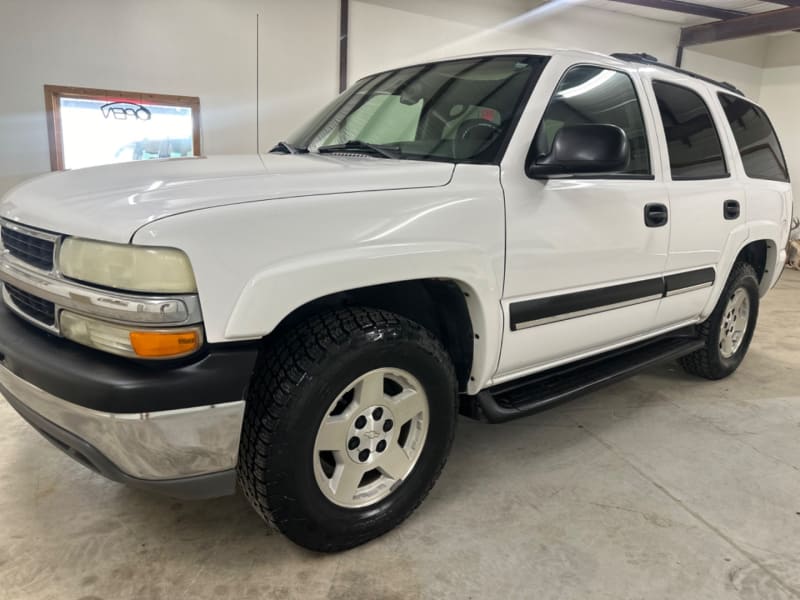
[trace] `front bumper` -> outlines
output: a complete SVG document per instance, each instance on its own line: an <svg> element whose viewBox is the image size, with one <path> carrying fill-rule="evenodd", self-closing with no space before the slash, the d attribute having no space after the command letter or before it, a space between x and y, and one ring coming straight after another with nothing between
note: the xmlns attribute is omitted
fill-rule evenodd
<svg viewBox="0 0 800 600"><path fill-rule="evenodd" d="M24 322L0 305L0 393L18 413L47 438L80 462L110 479L184 498L214 497L234 492L239 440L244 410L244 394L257 354L257 348L251 346L213 350L196 362L169 367L144 365L84 348L47 334Z"/></svg>

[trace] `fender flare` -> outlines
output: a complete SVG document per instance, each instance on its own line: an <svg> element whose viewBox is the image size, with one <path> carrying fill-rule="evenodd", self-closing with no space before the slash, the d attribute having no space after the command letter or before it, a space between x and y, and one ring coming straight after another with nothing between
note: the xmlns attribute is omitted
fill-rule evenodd
<svg viewBox="0 0 800 600"><path fill-rule="evenodd" d="M502 339L503 319L500 302L502 269L499 276L493 264L503 265L501 256L497 263L475 247L465 244L426 243L349 248L338 252L313 253L272 265L251 277L240 294L225 327L225 339L251 339L268 335L286 318L301 307L329 295L370 286L423 279L445 279L455 282L465 295L473 329L477 335L473 342L473 366L468 389L473 394L492 376L497 367Z"/></svg>
<svg viewBox="0 0 800 600"><path fill-rule="evenodd" d="M747 246L756 242L762 241L766 242L767 250L764 275L760 283L759 290L762 297L771 287L777 275L775 271L777 264L779 253L774 237L776 227L774 223L757 223L749 225L747 237L732 252L724 251L722 256L728 259L724 263L720 263L712 292L700 316L701 319L705 319L712 313L718 302L723 289L738 258ZM733 235L728 240L729 246Z"/></svg>

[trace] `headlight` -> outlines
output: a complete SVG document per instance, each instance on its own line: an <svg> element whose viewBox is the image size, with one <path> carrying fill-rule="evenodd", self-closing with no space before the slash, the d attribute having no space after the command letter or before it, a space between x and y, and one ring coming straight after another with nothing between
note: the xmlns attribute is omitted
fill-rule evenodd
<svg viewBox="0 0 800 600"><path fill-rule="evenodd" d="M186 356L196 351L203 345L202 327L193 327L170 330L138 330L87 317L66 311L62 311L60 317L61 332L64 337L80 344L110 353L131 358L158 359L168 359Z"/></svg>
<svg viewBox="0 0 800 600"><path fill-rule="evenodd" d="M175 249L113 244L68 237L62 244L59 255L59 268L63 275L76 280L121 290L150 293L195 293L197 289L192 269L188 258L182 251Z"/></svg>

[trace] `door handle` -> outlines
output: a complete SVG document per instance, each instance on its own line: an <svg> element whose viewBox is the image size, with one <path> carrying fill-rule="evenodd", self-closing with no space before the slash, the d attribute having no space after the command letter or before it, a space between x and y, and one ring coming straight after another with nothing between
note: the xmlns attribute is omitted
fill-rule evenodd
<svg viewBox="0 0 800 600"><path fill-rule="evenodd" d="M734 220L739 218L741 211L740 203L735 200L725 200L723 207L723 212L725 220Z"/></svg>
<svg viewBox="0 0 800 600"><path fill-rule="evenodd" d="M668 220L668 209L666 205L659 203L648 203L644 208L644 219L646 227L661 227L667 224Z"/></svg>

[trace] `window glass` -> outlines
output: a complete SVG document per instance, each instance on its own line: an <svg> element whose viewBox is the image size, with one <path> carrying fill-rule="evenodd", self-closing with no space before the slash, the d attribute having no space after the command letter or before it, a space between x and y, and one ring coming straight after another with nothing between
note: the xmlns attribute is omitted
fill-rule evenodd
<svg viewBox="0 0 800 600"><path fill-rule="evenodd" d="M112 163L163 158L193 156L193 121L192 107L137 104L132 102L119 102L111 103L101 100L78 98L60 98L60 122L62 130L64 165L65 170Z"/></svg>
<svg viewBox="0 0 800 600"><path fill-rule="evenodd" d="M288 141L301 152L347 152L386 155L401 159L488 163L497 162L529 95L530 91L547 59L539 56L492 56L425 64L381 73L359 81ZM363 143L371 144L374 148L363 147Z"/></svg>
<svg viewBox="0 0 800 600"><path fill-rule="evenodd" d="M726 94L719 94L720 99L728 121L732 129L742 160L745 172L749 177L756 178L783 181L789 181L786 163L779 142L772 126L764 111L741 98Z"/></svg>
<svg viewBox="0 0 800 600"><path fill-rule="evenodd" d="M50 126L54 134L51 149L51 158L53 169L73 169L120 162L193 156L199 153L199 98L118 92L92 89L45 86Z"/></svg>
<svg viewBox="0 0 800 600"><path fill-rule="evenodd" d="M565 125L595 124L613 124L623 129L627 135L630 148L630 159L628 165L620 173L650 175L650 164L647 140L640 104L630 77L624 73L595 66L582 65L570 68L560 82L545 112L534 142L534 150L537 156L549 154L556 133Z"/></svg>
<svg viewBox="0 0 800 600"><path fill-rule="evenodd" d="M701 179L726 177L728 174L719 137L707 105L697 93L685 87L663 82L655 81L653 86L666 136L672 179Z"/></svg>
<svg viewBox="0 0 800 600"><path fill-rule="evenodd" d="M330 133L322 144L337 144L346 142L353 139L379 144L388 139L398 142L411 141L415 138L421 112L422 102L418 101L412 104L403 103L398 95L383 94L372 97L344 119L340 126Z"/></svg>

